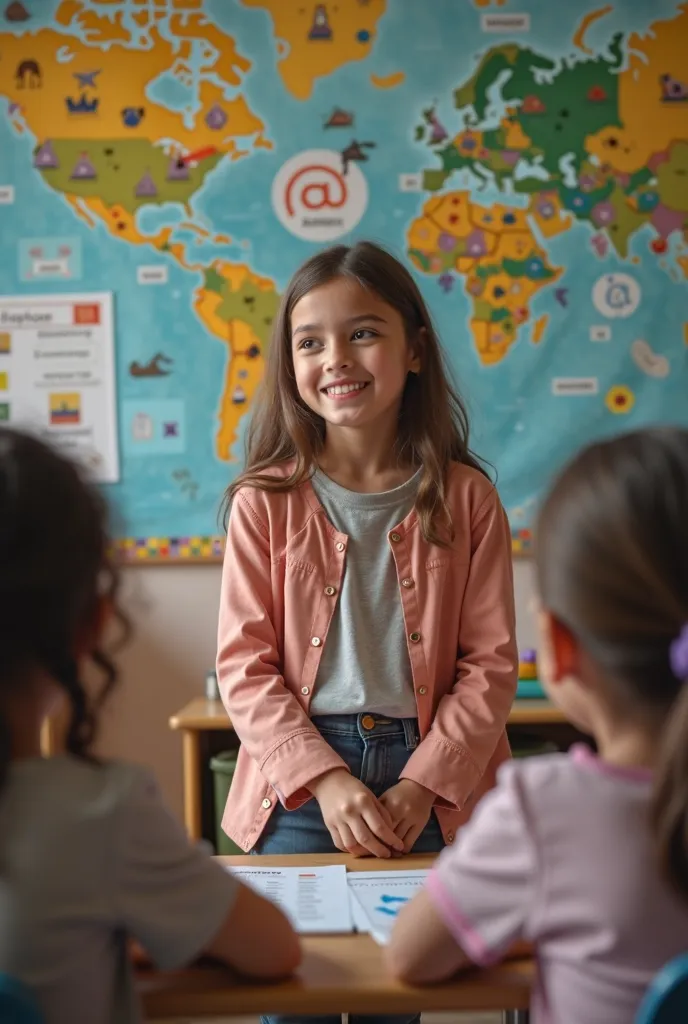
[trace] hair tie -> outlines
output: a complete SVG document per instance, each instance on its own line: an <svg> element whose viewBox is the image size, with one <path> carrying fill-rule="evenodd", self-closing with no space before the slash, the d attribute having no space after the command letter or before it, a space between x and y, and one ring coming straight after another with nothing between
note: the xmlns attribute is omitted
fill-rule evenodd
<svg viewBox="0 0 688 1024"><path fill-rule="evenodd" d="M688 681L688 622L681 630L677 638L672 641L670 645L670 665L673 673L680 682Z"/></svg>

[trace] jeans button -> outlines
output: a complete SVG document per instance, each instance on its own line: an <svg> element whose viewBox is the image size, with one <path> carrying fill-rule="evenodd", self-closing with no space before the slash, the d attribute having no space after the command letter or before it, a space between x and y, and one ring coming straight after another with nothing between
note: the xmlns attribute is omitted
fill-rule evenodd
<svg viewBox="0 0 688 1024"><path fill-rule="evenodd" d="M361 721L363 728L367 730L373 730L375 727L375 719L370 715L364 715Z"/></svg>

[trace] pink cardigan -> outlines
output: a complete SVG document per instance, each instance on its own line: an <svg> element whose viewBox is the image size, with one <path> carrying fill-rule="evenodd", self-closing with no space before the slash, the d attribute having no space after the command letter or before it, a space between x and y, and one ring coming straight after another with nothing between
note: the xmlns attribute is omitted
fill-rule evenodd
<svg viewBox="0 0 688 1024"><path fill-rule="evenodd" d="M245 850L250 850L259 838L278 800L289 810L311 799L308 784L329 769L347 767L309 720L309 707L320 661L345 570L348 537L334 530L309 481L289 493L274 493L246 487L235 495L229 523L220 602L217 668L221 696L241 743L236 771L221 826ZM450 842L482 794L494 784L496 768L511 755L504 728L516 690L517 664L510 530L495 490L485 477L464 465L451 464L446 485L457 537L449 550L425 542L414 510L386 538L396 565L417 706L420 741L402 774L436 793L435 809L446 842ZM272 474L288 472L283 466Z"/></svg>

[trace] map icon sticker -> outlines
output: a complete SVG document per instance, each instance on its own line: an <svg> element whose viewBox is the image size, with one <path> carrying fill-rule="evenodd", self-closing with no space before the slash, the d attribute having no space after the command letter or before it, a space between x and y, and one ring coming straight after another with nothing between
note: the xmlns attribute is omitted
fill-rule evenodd
<svg viewBox="0 0 688 1024"><path fill-rule="evenodd" d="M608 318L625 318L630 316L637 310L641 297L641 289L636 279L625 273L614 273L604 275L597 280L592 291L592 302L599 313Z"/></svg>
<svg viewBox="0 0 688 1024"><path fill-rule="evenodd" d="M277 172L272 184L272 204L278 219L289 232L299 238L316 243L328 242L347 234L359 223L366 209L368 201L368 189L366 180L356 162L348 161L345 173L341 153L333 150L319 149L304 151L290 158Z"/></svg>

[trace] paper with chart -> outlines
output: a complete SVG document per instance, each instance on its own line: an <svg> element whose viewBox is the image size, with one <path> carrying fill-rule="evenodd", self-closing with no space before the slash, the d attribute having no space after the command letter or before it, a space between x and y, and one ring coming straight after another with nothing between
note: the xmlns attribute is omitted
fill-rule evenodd
<svg viewBox="0 0 688 1024"><path fill-rule="evenodd" d="M369 925L369 932L377 942L384 945L388 941L397 915L402 906L420 891L429 873L427 870L352 872L347 877L349 887Z"/></svg>
<svg viewBox="0 0 688 1024"><path fill-rule="evenodd" d="M227 869L243 882L279 906L290 919L296 931L301 934L349 934L353 929L346 869L342 864L322 867L244 867Z"/></svg>
<svg viewBox="0 0 688 1024"><path fill-rule="evenodd" d="M83 464L99 483L116 483L119 479L112 294L105 292L93 293L11 296L0 297L0 422L32 430Z"/></svg>

